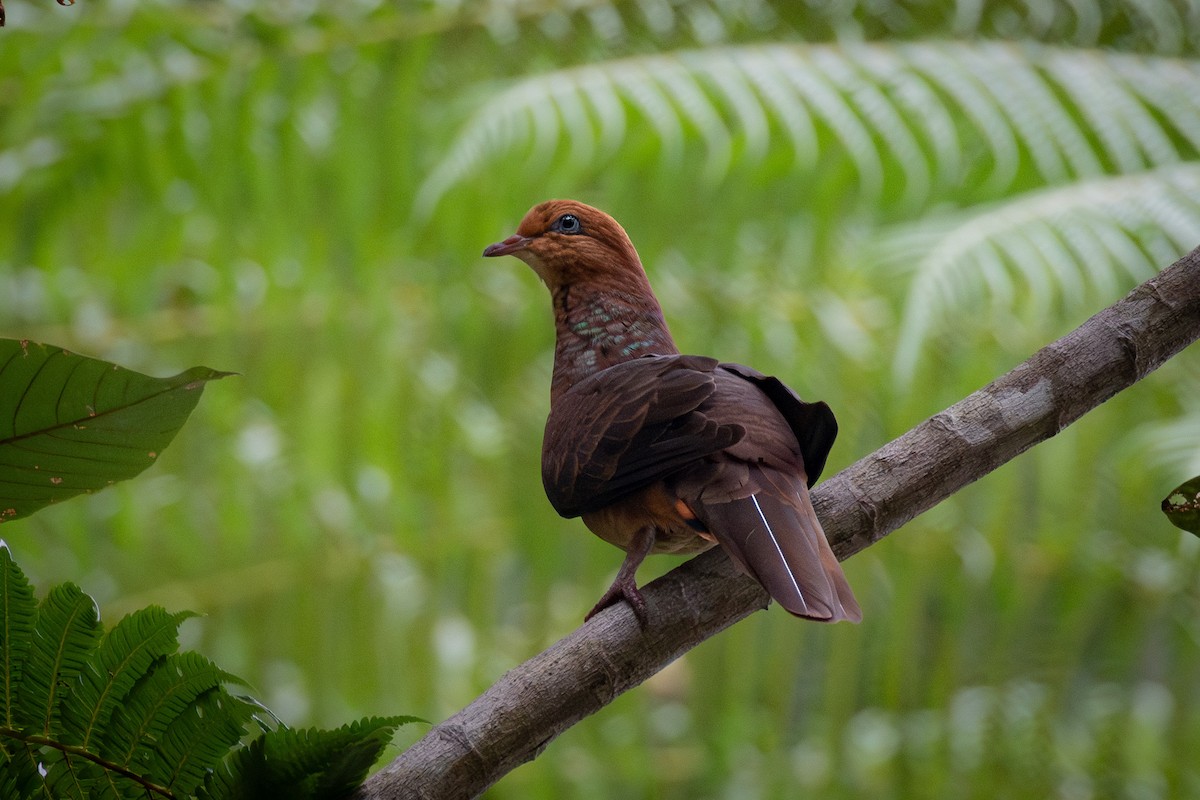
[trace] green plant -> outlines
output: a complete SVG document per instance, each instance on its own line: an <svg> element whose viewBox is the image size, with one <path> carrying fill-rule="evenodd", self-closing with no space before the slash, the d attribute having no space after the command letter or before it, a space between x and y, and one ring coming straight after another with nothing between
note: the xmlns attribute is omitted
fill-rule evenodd
<svg viewBox="0 0 1200 800"><path fill-rule="evenodd" d="M369 718L332 730L294 730L271 722L258 702L228 693L226 686L243 682L194 652L178 653L178 627L192 613L170 613L154 605L128 615L103 633L95 601L72 583L52 587L40 603L6 544L0 542L0 795L6 798L195 797L223 800L263 797L342 798L360 783L398 726L416 720L410 717ZM247 746L236 747L256 721L260 732Z"/></svg>
<svg viewBox="0 0 1200 800"><path fill-rule="evenodd" d="M57 347L20 340L3 339L0 348L0 522L24 517L47 505L83 493L90 493L141 473L153 463L178 432L198 402L206 382L230 375L200 366L166 379L157 379Z"/></svg>
<svg viewBox="0 0 1200 800"><path fill-rule="evenodd" d="M330 727L385 707L441 720L579 622L620 558L545 504L538 469L550 349L542 288L532 276L478 258L530 205L549 196L574 197L606 207L636 241L682 347L780 374L805 395L829 401L842 429L829 469L839 469L1025 359L1200 240L1194 209L1199 38L1194 3L1182 0L516 0L9 5L0 49L0 334L53 341L162 375L215 361L241 373L207 394L191 423L143 479L48 509L3 530L24 569L42 587L80 578L112 619L150 603L205 610L192 646L260 687L260 696L292 722ZM1157 503L1200 466L1200 373L1195 352L1176 359L1136 392L1105 403L1092 419L911 522L914 530L848 563L869 622L856 631L797 626L786 615L756 614L570 732L488 792L494 798L1200 795L1199 539L1170 527ZM479 168L452 183L423 224L410 211L480 109L537 78L565 102L540 108L536 131L557 147L514 128L513 146L480 152ZM624 103L572 114L572 71L626 65ZM736 67L705 77L703 59L789 52L802 74L771 73L761 92ZM690 71L640 72L681 135L663 144L633 100L637 65L686 63ZM1029 80L1067 124L1060 141L1038 124L1051 118L996 94ZM811 112L820 150L812 170L792 148L806 111L837 108L848 137ZM699 129L678 101L702 92L724 127ZM1056 225L1103 257L1059 260ZM1104 174L1045 172L1045 147ZM896 113L921 150L916 160L895 151L906 134L870 114ZM928 202L902 206L906 177L929 178ZM586 159L583 117L591 118L595 157ZM1018 260L989 258L990 239ZM748 87L727 100L716 81ZM916 342L915 361L901 358L900 341ZM979 697L995 697L996 716L980 712ZM793 79L828 105L805 103Z"/></svg>
<svg viewBox="0 0 1200 800"><path fill-rule="evenodd" d="M155 605L130 613L104 633L96 601L71 582L52 587L40 603L6 544L0 541L0 796L6 798L197 797L218 799L264 797L335 798L344 796L360 783L398 726L416 719L411 717L368 718L333 730L293 730L277 722L257 701L229 694L225 686L244 682L194 652L179 653L178 628L191 612L169 613ZM54 501L130 478L148 467L179 430L198 401L204 382L228 374L197 367L170 379L155 379L108 363L22 340L0 340L0 491L6 520L26 515ZM255 721L260 732L246 747L237 746Z"/></svg>

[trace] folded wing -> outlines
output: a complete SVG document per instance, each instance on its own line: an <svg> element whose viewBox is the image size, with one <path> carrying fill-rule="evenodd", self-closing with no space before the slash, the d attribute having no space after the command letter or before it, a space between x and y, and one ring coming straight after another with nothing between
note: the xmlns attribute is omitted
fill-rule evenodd
<svg viewBox="0 0 1200 800"><path fill-rule="evenodd" d="M579 382L556 401L547 423L543 451L543 482L552 505L562 516L575 516L599 509L660 481L693 512L687 524L712 534L744 571L756 578L782 607L799 616L824 621L861 620L861 612L812 507L807 490L822 469L838 429L832 413L825 403L805 403L780 381L740 365L720 364L713 359L679 355L646 357L618 364Z"/></svg>

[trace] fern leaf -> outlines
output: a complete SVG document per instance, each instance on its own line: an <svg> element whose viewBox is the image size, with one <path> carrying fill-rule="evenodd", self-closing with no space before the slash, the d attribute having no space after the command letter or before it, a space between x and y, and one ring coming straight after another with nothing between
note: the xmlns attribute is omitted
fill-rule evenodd
<svg viewBox="0 0 1200 800"><path fill-rule="evenodd" d="M0 655L7 663L8 718L0 722L0 798L60 800L115 800L193 796L343 798L359 784L398 726L416 719L404 717L363 720L334 731L270 730L250 747L231 754L260 705L254 700L230 697L223 684L243 682L195 653L176 654L178 626L191 612L172 614L153 606L127 615L102 639L94 601L71 583L52 588L40 605L34 605L33 592L7 547L0 541Z"/></svg>
<svg viewBox="0 0 1200 800"><path fill-rule="evenodd" d="M1137 431L1130 444L1131 452L1136 453L1152 465L1164 468L1177 475L1200 475L1200 449L1195 446L1200 440L1200 404L1196 400L1200 395L1200 376L1194 376L1181 382L1180 397L1185 399L1180 415L1172 419L1148 422Z"/></svg>
<svg viewBox="0 0 1200 800"><path fill-rule="evenodd" d="M178 794L190 794L195 792L207 775L219 763L246 732L246 724L250 719L253 707L232 697L220 687L204 693L181 714L176 718L154 746L148 748L150 773L162 777L163 782Z"/></svg>
<svg viewBox="0 0 1200 800"><path fill-rule="evenodd" d="M207 782L201 798L225 798L229 800L251 800L258 797L286 797L302 800L343 797L359 784L400 725L423 721L414 717L394 716L361 720L334 730L295 730L283 728L267 732L229 757Z"/></svg>
<svg viewBox="0 0 1200 800"><path fill-rule="evenodd" d="M317 777L314 795L314 800L335 800L344 796L363 781L369 769L392 739L396 729L402 725L426 721L412 716L394 716L385 718L369 718L357 721L334 731L309 730L305 748L320 758L323 765ZM281 752L279 758L292 758L287 752Z"/></svg>
<svg viewBox="0 0 1200 800"><path fill-rule="evenodd" d="M899 254L924 253L917 264L903 315L893 371L902 384L912 374L928 332L952 310L961 315L987 297L994 310L1015 304L1020 284L1022 305L1031 320L1047 315L1054 303L1087 302L1096 294L1109 299L1127 284L1150 276L1158 264L1170 262L1200 241L1200 163L1172 166L1134 175L1101 179L1028 193L974 214L936 220L887 235L881 249Z"/></svg>
<svg viewBox="0 0 1200 800"><path fill-rule="evenodd" d="M76 681L101 633L98 610L93 599L73 584L67 583L52 588L39 606L27 661L18 688L20 713L17 718L23 725L45 736L58 734L63 692Z"/></svg>
<svg viewBox="0 0 1200 800"><path fill-rule="evenodd" d="M194 615L189 612L170 614L160 607L152 606L126 616L107 633L81 673L81 679L65 700L63 710L64 735L86 748L92 745L93 736L106 726L116 704L124 699L140 678L147 674L156 660L178 649L177 629L183 620Z"/></svg>
<svg viewBox="0 0 1200 800"><path fill-rule="evenodd" d="M94 779L89 785L89 800L125 800L125 798L148 798L154 800L154 795L147 792L146 786L137 783L128 777L112 770L100 769Z"/></svg>
<svg viewBox="0 0 1200 800"><path fill-rule="evenodd" d="M92 800L92 785L102 771L99 766L87 760L57 749L47 749L39 766L45 774L43 789L49 796L61 800Z"/></svg>
<svg viewBox="0 0 1200 800"><path fill-rule="evenodd" d="M889 91L889 80L878 72L872 73L859 68L860 58L849 58L826 49L816 49L813 54L815 67L823 74L839 96L851 98L857 114L865 123L872 139L880 143L874 147L890 155L887 160L897 165L904 174L904 187L899 201L907 207L923 202L928 195L932 181L930 160L919 144L919 138L934 138L931 134L917 134L918 119L903 106L904 96ZM880 51L876 49L862 49L861 61L877 61L881 69L894 58L879 58ZM877 171L881 178L884 171L882 164L873 170L862 169L861 158L873 145L864 141L858 159L860 177ZM866 196L878 199L880 189L876 188Z"/></svg>
<svg viewBox="0 0 1200 800"><path fill-rule="evenodd" d="M1107 172L1141 170L1195 157L1200 150L1200 128L1194 88L1200 81L1200 62L1022 43L931 41L818 45L739 46L643 56L571 68L526 78L487 102L467 124L422 184L413 209L418 217L429 214L444 194L473 174L486 173L485 162L525 152L531 173L562 166L561 140L572 141L572 168L599 170L615 155L637 158L647 135L657 141L660 165L672 169L692 147L703 161L703 175L710 183L789 150L793 167L803 177L830 159L844 159L854 166L863 202L895 197L900 209L916 209L940 200L991 198L1008 191L1096 177Z"/></svg>
<svg viewBox="0 0 1200 800"><path fill-rule="evenodd" d="M13 559L7 544L0 540L0 725L14 729L18 723L15 714L17 703L16 690L20 683L32 639L32 632L37 613L37 607L33 592L23 572Z"/></svg>
<svg viewBox="0 0 1200 800"><path fill-rule="evenodd" d="M0 747L0 797L15 798L24 796L21 777L17 772L17 768L9 755Z"/></svg>
<svg viewBox="0 0 1200 800"><path fill-rule="evenodd" d="M161 658L147 676L142 678L114 711L100 749L102 754L114 761L141 770L147 770L148 750L138 750L139 743L156 741L203 694L211 691L225 683L243 683L240 679L220 669L209 660L192 651Z"/></svg>
<svg viewBox="0 0 1200 800"><path fill-rule="evenodd" d="M39 796L43 786L43 779L40 772L41 756L37 749L23 741L5 741L0 751L0 797L9 798L30 798Z"/></svg>
<svg viewBox="0 0 1200 800"><path fill-rule="evenodd" d="M795 101L822 124L844 148L844 152L852 161L857 173L862 193L867 197L878 197L882 191L883 161L875 145L870 131L854 108L852 99L844 96L824 77L817 78L819 69L806 53L778 50L771 54L771 63L780 78L789 83L795 93Z"/></svg>

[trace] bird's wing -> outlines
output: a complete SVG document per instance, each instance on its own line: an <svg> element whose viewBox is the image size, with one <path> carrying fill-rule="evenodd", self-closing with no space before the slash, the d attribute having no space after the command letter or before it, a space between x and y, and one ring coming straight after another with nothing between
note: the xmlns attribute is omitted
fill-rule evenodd
<svg viewBox="0 0 1200 800"><path fill-rule="evenodd" d="M648 356L612 366L578 383L555 401L546 425L542 465L543 481L549 501L562 516L574 516L606 506L624 495L652 484L701 459L730 447L744 435L744 429L732 419L719 424L699 410L714 393L716 360L693 356Z"/></svg>
<svg viewBox="0 0 1200 800"><path fill-rule="evenodd" d="M759 389L781 414L796 437L801 453L809 487L814 485L823 470L838 431L836 419L830 407L822 401L812 402L803 401L795 392L776 377L765 375L741 364L723 363L720 369L742 378Z"/></svg>

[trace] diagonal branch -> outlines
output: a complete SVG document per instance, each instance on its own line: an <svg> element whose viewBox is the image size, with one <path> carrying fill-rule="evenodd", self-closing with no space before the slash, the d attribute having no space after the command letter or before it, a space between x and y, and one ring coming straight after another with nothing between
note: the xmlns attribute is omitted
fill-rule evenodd
<svg viewBox="0 0 1200 800"><path fill-rule="evenodd" d="M843 560L867 547L935 504L1060 430L1123 389L1141 379L1200 336L1200 252L1200 247L1006 374L829 479L813 490L813 501L836 552ZM611 607L545 651L505 674L479 698L431 731L372 778L358 791L357 800L404 798L466 798L476 796L520 764L535 758L560 732L642 682L690 648L767 604L767 595L753 580L739 574L720 549L703 553L644 588L651 626L643 633L625 605Z"/></svg>

